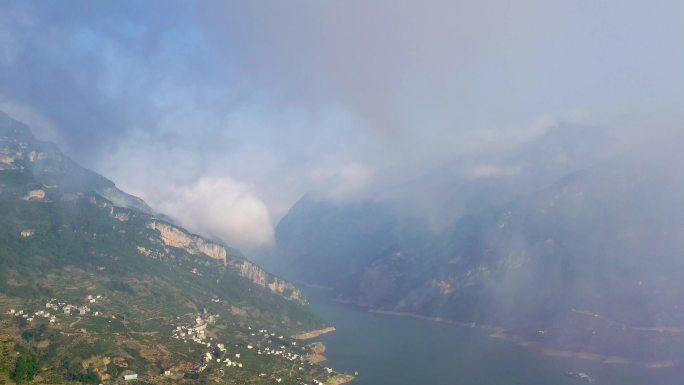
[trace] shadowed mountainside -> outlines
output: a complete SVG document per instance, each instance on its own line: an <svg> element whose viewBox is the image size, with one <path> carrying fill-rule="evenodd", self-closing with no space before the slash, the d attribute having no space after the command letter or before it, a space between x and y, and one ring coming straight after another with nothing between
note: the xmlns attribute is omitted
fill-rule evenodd
<svg viewBox="0 0 684 385"><path fill-rule="evenodd" d="M338 298L372 309L504 327L510 338L522 338L549 347L623 357L642 362L680 360L684 357L684 317L679 300L684 294L684 284L680 278L684 272L684 174L677 165L683 160L675 143L653 147L649 145L593 162L581 171L551 167L548 163L526 169L516 175L483 177L470 180L452 178L449 192L434 205L445 211L454 205L453 219L436 232L430 229L429 222L419 215L409 216L382 196L371 201L337 204L308 196L299 201L277 227L278 256L287 277L333 287ZM548 176L529 184L527 176L541 172ZM580 157L587 151L575 151ZM541 142L548 148L548 138Z"/></svg>

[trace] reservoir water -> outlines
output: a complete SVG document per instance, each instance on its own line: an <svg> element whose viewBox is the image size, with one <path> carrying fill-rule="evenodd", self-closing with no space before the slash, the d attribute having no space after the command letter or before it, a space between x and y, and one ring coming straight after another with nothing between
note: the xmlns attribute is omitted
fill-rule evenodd
<svg viewBox="0 0 684 385"><path fill-rule="evenodd" d="M586 372L596 379L595 385L663 385L684 383L684 379L672 369L648 369L638 366L619 364L603 364L599 362L576 359L550 357L500 339L489 337L490 332L457 325L407 317L370 313L351 305L342 304L332 301L323 289L307 288L307 293L316 312L334 324L338 331L318 338L327 346L328 365L340 371L351 373L358 370L359 376L353 385L580 385L586 382L567 376L567 372Z"/></svg>

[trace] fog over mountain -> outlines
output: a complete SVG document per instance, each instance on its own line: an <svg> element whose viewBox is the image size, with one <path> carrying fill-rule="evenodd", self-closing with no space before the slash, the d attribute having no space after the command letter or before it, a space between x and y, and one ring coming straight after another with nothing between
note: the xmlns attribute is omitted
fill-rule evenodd
<svg viewBox="0 0 684 385"><path fill-rule="evenodd" d="M288 2L269 3L204 1L200 3L180 1L66 2L0 1L0 109L31 126L40 138L56 141L71 157L107 176L190 229L248 248L273 245L273 228L299 198L308 193L335 203L383 198L424 214L437 229L454 218L439 218L443 204L439 189L425 189L413 180L525 175L524 184L539 186L562 170L577 170L639 144L656 132L667 141L681 126L684 95L684 50L679 42L684 33L682 4L676 1L640 2L635 1L523 2L464 1ZM528 147L551 133L562 143L577 143L578 152L566 159L552 148L533 153ZM549 166L540 175L524 173L540 164ZM226 209L242 215L222 215Z"/></svg>
<svg viewBox="0 0 684 385"><path fill-rule="evenodd" d="M382 385L447 384L573 385L583 381L611 385L671 385L684 379L684 4L677 0L519 0L341 0L337 1L169 0L0 0L0 361L0 383L284 384Z"/></svg>

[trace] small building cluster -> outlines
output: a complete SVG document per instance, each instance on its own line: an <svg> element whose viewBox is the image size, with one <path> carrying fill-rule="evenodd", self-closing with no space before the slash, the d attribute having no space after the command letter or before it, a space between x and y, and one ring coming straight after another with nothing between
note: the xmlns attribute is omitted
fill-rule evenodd
<svg viewBox="0 0 684 385"><path fill-rule="evenodd" d="M92 312L91 308L87 305L81 305L71 304L64 301L60 301L56 299L52 299L45 304L46 309L51 309L62 313L66 315L86 315L91 314L95 316L101 315L101 313L96 311ZM85 302L92 304L96 303L104 297L101 295L89 295L85 298Z"/></svg>
<svg viewBox="0 0 684 385"><path fill-rule="evenodd" d="M192 327L181 326L177 326L175 330L172 331L173 338L179 339L185 341L192 341L201 344L205 344L209 342L205 342L206 338L205 332L206 328L206 324L199 324L201 325L190 326Z"/></svg>
<svg viewBox="0 0 684 385"><path fill-rule="evenodd" d="M190 326L181 325L177 326L172 332L172 337L182 340L185 342L191 341L211 347L211 343L207 341L206 330L207 326L216 322L216 319L221 316L217 314L215 315L207 313L206 310L201 313L196 315L194 319L194 325Z"/></svg>
<svg viewBox="0 0 684 385"><path fill-rule="evenodd" d="M53 324L57 322L56 316L51 314L50 312L44 310L40 310L36 312L35 311L34 315L39 317L43 317L44 318L49 319L49 323Z"/></svg>
<svg viewBox="0 0 684 385"><path fill-rule="evenodd" d="M20 310L10 309L8 313L9 314L14 316L18 318L22 318L25 319L30 322L33 321L33 317L28 314L30 313L23 311L25 310Z"/></svg>
<svg viewBox="0 0 684 385"><path fill-rule="evenodd" d="M12 315L18 318L22 318L31 323L36 317L40 317L48 319L50 323L56 323L57 321L56 316L47 311L41 310L37 311L32 314L31 315L29 311L21 310L9 309L8 314Z"/></svg>

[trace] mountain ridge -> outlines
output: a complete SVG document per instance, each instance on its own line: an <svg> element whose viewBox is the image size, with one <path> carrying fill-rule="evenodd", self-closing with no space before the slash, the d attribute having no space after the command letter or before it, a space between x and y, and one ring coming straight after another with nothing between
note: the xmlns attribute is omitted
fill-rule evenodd
<svg viewBox="0 0 684 385"><path fill-rule="evenodd" d="M287 384L299 383L297 378L325 380L338 375L306 360L312 349L306 345L299 346L290 336L330 326L312 312L299 288L256 265L223 243L201 237L156 215L143 201L118 189L113 182L80 166L62 154L56 146L35 140L27 127L0 113L0 213L3 218L0 236L0 383L32 382L69 384L92 383L118 383L125 375L134 374L147 383L192 383L216 381L232 384L270 384L278 379ZM279 373L294 363L302 368L296 372Z"/></svg>
<svg viewBox="0 0 684 385"><path fill-rule="evenodd" d="M406 221L392 209L386 210L376 200L339 204L303 197L277 226L278 256L285 266L283 275L314 284L331 284L338 298L372 310L502 327L512 339L537 343L548 349L581 351L604 356L619 356L637 362L683 362L684 352L678 347L684 338L684 321L676 299L684 292L675 275L682 267L680 252L684 247L684 209L684 174L666 167L683 159L674 142L665 147L650 144L603 159L578 170L568 170L536 190L511 193L508 200L474 196L473 204L456 197L466 207L444 231L430 232L422 220ZM333 278L315 272L318 266L335 265ZM385 234L371 244L364 244L364 233ZM300 240L299 234L322 234L323 243L314 238ZM313 273L303 276L302 264L313 267ZM453 189L455 195L471 187Z"/></svg>

